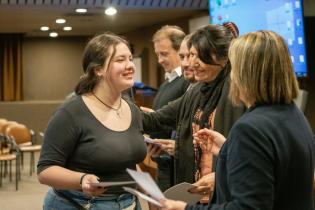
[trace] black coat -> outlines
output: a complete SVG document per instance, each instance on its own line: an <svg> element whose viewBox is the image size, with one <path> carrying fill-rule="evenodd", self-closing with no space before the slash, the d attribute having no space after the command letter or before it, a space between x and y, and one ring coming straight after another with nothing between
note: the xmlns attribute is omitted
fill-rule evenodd
<svg viewBox="0 0 315 210"><path fill-rule="evenodd" d="M214 195L211 202L208 206L194 205L190 205L186 206L186 210L245 210L249 209L262 210L313 210L313 200L312 196L314 165L314 141L312 131L307 121L301 111L293 104L271 105L266 105L250 108L235 124L232 128L228 137L219 154L217 163L216 174L216 183Z"/></svg>
<svg viewBox="0 0 315 210"><path fill-rule="evenodd" d="M163 129L166 125L176 130L176 149L174 158L175 162L175 170L174 183L177 184L183 182L194 182L194 155L193 148L192 127L193 117L198 107L200 98L201 97L200 88L202 84L197 84L196 86L188 91L180 98L163 107L155 112L149 113L143 113L143 123L144 131L148 133ZM244 113L245 109L244 107L234 107L228 99L229 87L229 77L224 84L221 96L216 109L214 129L226 136L235 121Z"/></svg>

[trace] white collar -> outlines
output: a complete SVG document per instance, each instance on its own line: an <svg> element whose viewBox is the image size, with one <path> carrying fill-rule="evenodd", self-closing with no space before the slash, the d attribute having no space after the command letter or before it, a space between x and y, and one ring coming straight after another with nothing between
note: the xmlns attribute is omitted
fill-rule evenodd
<svg viewBox="0 0 315 210"><path fill-rule="evenodd" d="M176 68L171 72L166 72L165 75L165 79L168 79L168 82L171 82L176 79L176 78L181 76L182 75L182 71L180 66Z"/></svg>

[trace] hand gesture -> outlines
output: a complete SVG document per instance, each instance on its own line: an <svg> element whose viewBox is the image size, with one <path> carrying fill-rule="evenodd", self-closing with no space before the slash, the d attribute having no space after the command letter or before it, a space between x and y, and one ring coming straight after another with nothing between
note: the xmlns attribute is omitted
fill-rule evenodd
<svg viewBox="0 0 315 210"><path fill-rule="evenodd" d="M99 183L99 178L96 176L92 174L88 174L84 176L82 180L82 189L83 193L90 197L93 197L98 196L102 194L106 191L106 189L102 187L95 186L89 185L92 183Z"/></svg>
<svg viewBox="0 0 315 210"><path fill-rule="evenodd" d="M160 202L162 206L162 210L184 210L187 204L185 202L172 200L167 199L164 199L160 200Z"/></svg>
<svg viewBox="0 0 315 210"><path fill-rule="evenodd" d="M150 113L151 112L156 112L152 109L147 107L140 106L140 110L144 112Z"/></svg>
<svg viewBox="0 0 315 210"><path fill-rule="evenodd" d="M155 142L159 144L160 144L161 149L169 154L169 155L174 156L175 150L175 140L165 139L155 139Z"/></svg>
<svg viewBox="0 0 315 210"><path fill-rule="evenodd" d="M198 132L200 128L199 125L193 122L192 125L192 129L193 137L195 136L193 135L197 133L197 130ZM194 146L198 146L198 144L195 139L194 137L193 140L193 142Z"/></svg>
<svg viewBox="0 0 315 210"><path fill-rule="evenodd" d="M149 143L147 146L147 151L148 155L152 157L153 158L159 157L161 154L163 150L162 150L161 146L157 144L153 144Z"/></svg>
<svg viewBox="0 0 315 210"><path fill-rule="evenodd" d="M202 177L195 183L193 184L197 187L194 187L188 190L190 193L204 195L209 195L213 192L214 188L215 180L215 174L214 172L206 175L205 175Z"/></svg>
<svg viewBox="0 0 315 210"><path fill-rule="evenodd" d="M211 152L215 155L218 155L221 148L225 141L226 140L224 136L218 132L205 128L198 131L193 135L195 143L196 142L200 146L202 150L206 150L207 152Z"/></svg>
<svg viewBox="0 0 315 210"><path fill-rule="evenodd" d="M203 134L198 134L198 132L197 132L193 135L194 139L193 141L195 146L199 146L204 153L212 153L212 149L213 143L214 142L210 141L207 140L208 136Z"/></svg>

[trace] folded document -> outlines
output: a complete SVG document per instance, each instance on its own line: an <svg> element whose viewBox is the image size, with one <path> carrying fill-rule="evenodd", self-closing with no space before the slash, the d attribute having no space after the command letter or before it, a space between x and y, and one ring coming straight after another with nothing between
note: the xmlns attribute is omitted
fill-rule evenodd
<svg viewBox="0 0 315 210"><path fill-rule="evenodd" d="M120 186L125 185L133 185L137 183L134 181L123 181L121 182L104 182L94 183L90 183L91 186L104 187Z"/></svg>
<svg viewBox="0 0 315 210"><path fill-rule="evenodd" d="M166 190L163 194L155 182L148 173L135 171L130 169L127 169L127 171L136 182L148 195L146 195L134 189L126 187L124 187L125 190L145 200L158 206L162 206L159 202L159 200L167 198L169 199L176 200L180 200L189 203L195 203L199 201L203 196L198 194L193 194L187 191L195 186L193 184L185 183L181 183L170 188Z"/></svg>

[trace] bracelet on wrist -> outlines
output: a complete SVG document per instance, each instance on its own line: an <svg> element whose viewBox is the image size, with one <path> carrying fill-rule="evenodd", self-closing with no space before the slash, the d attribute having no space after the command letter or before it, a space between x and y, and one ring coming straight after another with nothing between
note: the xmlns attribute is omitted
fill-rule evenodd
<svg viewBox="0 0 315 210"><path fill-rule="evenodd" d="M85 176L89 174L87 173L86 173L82 175L80 179L80 185L82 188L82 183Z"/></svg>

